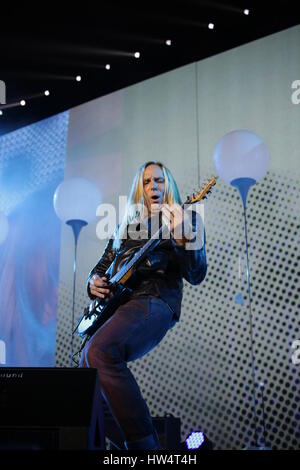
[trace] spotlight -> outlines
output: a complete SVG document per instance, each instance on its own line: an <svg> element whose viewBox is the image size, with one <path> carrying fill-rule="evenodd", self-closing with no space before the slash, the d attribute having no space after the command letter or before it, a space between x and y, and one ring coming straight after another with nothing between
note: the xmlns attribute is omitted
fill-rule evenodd
<svg viewBox="0 0 300 470"><path fill-rule="evenodd" d="M76 77L76 81L80 82L81 80L81 76L79 75L77 76Z"/></svg>
<svg viewBox="0 0 300 470"><path fill-rule="evenodd" d="M110 64L106 64L105 67L106 70L110 70L111 67Z"/></svg>
<svg viewBox="0 0 300 470"><path fill-rule="evenodd" d="M182 442L180 446L181 450L187 449L190 450L196 450L200 451L207 450L212 450L214 447L214 445L203 432L199 430L196 430L191 432L185 440L186 441Z"/></svg>
<svg viewBox="0 0 300 470"><path fill-rule="evenodd" d="M249 15L250 11L249 13L249 9L244 9L243 13L246 15Z"/></svg>
<svg viewBox="0 0 300 470"><path fill-rule="evenodd" d="M25 106L26 105L26 101L25 100L21 100L20 103L21 106Z"/></svg>
<svg viewBox="0 0 300 470"><path fill-rule="evenodd" d="M208 26L208 28L212 30L213 28L214 30L214 23L209 23Z"/></svg>
<svg viewBox="0 0 300 470"><path fill-rule="evenodd" d="M46 95L44 96L49 96L50 94L49 90L45 90L44 94Z"/></svg>
<svg viewBox="0 0 300 470"><path fill-rule="evenodd" d="M190 450L195 449L197 449L203 444L204 440L204 436L203 432L199 431L193 431L185 440L187 448Z"/></svg>
<svg viewBox="0 0 300 470"><path fill-rule="evenodd" d="M172 42L171 39L167 39L166 41L166 45L169 46L171 46Z"/></svg>
<svg viewBox="0 0 300 470"><path fill-rule="evenodd" d="M140 59L140 52L135 52L134 55L134 57L138 59L139 57Z"/></svg>
<svg viewBox="0 0 300 470"><path fill-rule="evenodd" d="M3 111L1 109L0 111L0 116L4 115L3 114Z"/></svg>

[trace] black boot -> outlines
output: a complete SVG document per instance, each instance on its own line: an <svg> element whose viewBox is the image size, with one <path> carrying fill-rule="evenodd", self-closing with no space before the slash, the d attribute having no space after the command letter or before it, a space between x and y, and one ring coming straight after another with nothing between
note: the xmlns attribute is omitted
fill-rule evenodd
<svg viewBox="0 0 300 470"><path fill-rule="evenodd" d="M138 440L134 441L127 441L125 442L125 446L127 450L161 450L162 448L160 444L156 430L154 429L153 433Z"/></svg>

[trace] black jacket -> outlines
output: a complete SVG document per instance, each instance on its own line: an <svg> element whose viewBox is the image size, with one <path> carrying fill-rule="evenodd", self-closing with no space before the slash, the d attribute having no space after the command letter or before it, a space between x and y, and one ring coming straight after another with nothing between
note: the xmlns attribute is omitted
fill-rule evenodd
<svg viewBox="0 0 300 470"><path fill-rule="evenodd" d="M205 249L205 242L200 250L187 250L183 247L177 245L173 238L161 240L158 246L151 252L147 256L145 260L139 265L134 274L127 284L132 290L131 298L141 295L150 295L160 297L167 303L174 313L174 320L179 321L182 297L183 285L183 278L193 285L201 284L206 274L207 268ZM132 254L144 244L147 240L135 240L128 238L122 241L120 248L116 251L113 247L113 238L110 238L98 262L89 274L87 282L87 290L88 294L91 299L96 298L89 292L89 282L92 275L97 274L101 277L108 271L109 276L114 275Z"/></svg>

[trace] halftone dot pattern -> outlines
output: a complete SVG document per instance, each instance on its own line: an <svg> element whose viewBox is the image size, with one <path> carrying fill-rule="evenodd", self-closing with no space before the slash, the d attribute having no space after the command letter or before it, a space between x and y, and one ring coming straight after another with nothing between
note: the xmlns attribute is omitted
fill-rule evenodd
<svg viewBox="0 0 300 470"><path fill-rule="evenodd" d="M5 246L1 245L1 264L2 268L0 337L6 344L6 364L14 366L53 366L56 340L55 329L57 310L57 296L60 231L60 224L55 215L52 200L54 189L64 178L64 174L69 116L68 111L0 136L0 211L8 215L9 231ZM6 304L6 297L12 299L10 304Z"/></svg>
<svg viewBox="0 0 300 470"><path fill-rule="evenodd" d="M64 282L61 281L59 287L58 317L56 341L56 367L69 367L71 358L70 356L71 352L72 330L72 314L73 286L71 287ZM81 293L76 291L74 319L74 326L76 326L83 310L90 301L86 293L85 296L81 289ZM82 341L76 332L73 337L73 355L79 350ZM78 279L78 285L86 285L82 280ZM75 361L72 366L76 366ZM74 358L77 360L80 358L76 357Z"/></svg>
<svg viewBox="0 0 300 470"><path fill-rule="evenodd" d="M129 365L137 380L153 416L162 416L168 412L181 419L182 440L194 429L203 431L215 445L215 449L241 449L253 443L254 423L251 366L249 316L247 292L243 207L237 191L219 181L205 204L205 218L208 270L206 278L200 286L192 286L185 281L181 320L152 352ZM270 171L264 179L250 190L247 202L248 233L256 379L256 383L264 383L265 422L267 443L274 449L300 449L299 365L293 365L291 345L295 339L300 339L299 303L299 212L300 182L298 176L289 173ZM65 339L69 329L69 320L64 319L71 313L72 289L68 286L61 286L59 309L57 364L67 365L69 358L69 343ZM259 444L263 442L261 391L256 387ZM86 306L86 294L79 293L76 300L77 305ZM191 191L188 183L186 194Z"/></svg>
<svg viewBox="0 0 300 470"><path fill-rule="evenodd" d="M3 212L8 213L14 209L17 204L21 202L31 193L41 188L50 181L58 179L61 180L64 173L65 161L65 154L69 116L68 111L33 124L4 135L0 139L0 180L1 184L0 201L0 207ZM17 186L18 191L14 190Z"/></svg>

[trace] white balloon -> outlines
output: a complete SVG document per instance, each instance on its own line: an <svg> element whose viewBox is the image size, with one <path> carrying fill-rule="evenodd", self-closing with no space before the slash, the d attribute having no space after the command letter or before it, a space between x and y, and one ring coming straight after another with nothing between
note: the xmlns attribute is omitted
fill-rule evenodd
<svg viewBox="0 0 300 470"><path fill-rule="evenodd" d="M0 244L2 244L6 239L8 234L9 228L9 226L7 217L4 213L0 212Z"/></svg>
<svg viewBox="0 0 300 470"><path fill-rule="evenodd" d="M87 179L78 177L64 180L57 188L54 194L54 206L57 216L64 222L71 220L81 220L90 223L96 216L96 210L101 201L101 194L97 186Z"/></svg>
<svg viewBox="0 0 300 470"><path fill-rule="evenodd" d="M214 150L213 158L215 167L218 174L225 182L229 184L234 180L238 178L251 178L258 182L265 176L269 165L269 152L267 147L260 137L256 134L247 130L235 130L224 135L218 142Z"/></svg>

